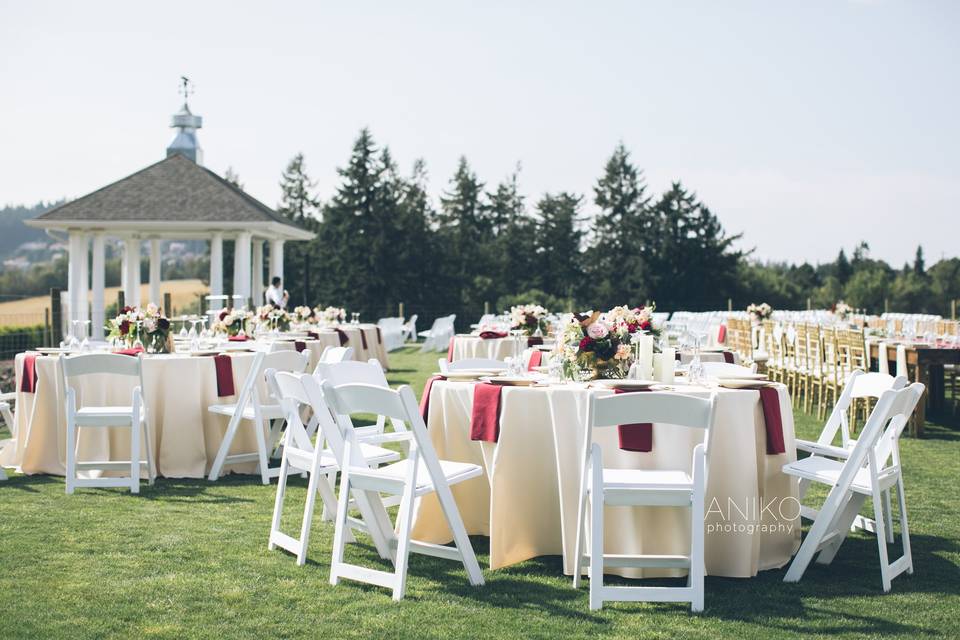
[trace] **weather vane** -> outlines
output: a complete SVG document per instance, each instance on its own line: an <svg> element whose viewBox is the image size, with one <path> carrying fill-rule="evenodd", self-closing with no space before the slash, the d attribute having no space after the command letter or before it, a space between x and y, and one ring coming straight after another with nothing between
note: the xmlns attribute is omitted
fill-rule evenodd
<svg viewBox="0 0 960 640"><path fill-rule="evenodd" d="M188 97L194 93L194 84L185 76L181 76L180 81L180 88L179 92L183 95L184 99L184 104L187 104Z"/></svg>

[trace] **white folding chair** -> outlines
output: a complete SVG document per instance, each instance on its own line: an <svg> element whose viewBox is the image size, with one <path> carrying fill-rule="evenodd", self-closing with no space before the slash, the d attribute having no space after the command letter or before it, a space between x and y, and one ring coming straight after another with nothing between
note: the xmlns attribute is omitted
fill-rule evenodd
<svg viewBox="0 0 960 640"><path fill-rule="evenodd" d="M837 460L818 455L809 457L784 465L783 472L794 477L821 483L831 487L829 493L784 577L784 582L798 582L815 556L819 564L830 564L852 528L859 511L868 497L872 498L881 570L883 592L889 592L893 578L904 572L913 574L913 568L898 442L901 434L923 393L925 385L914 383L908 387L884 392L875 406L855 445L844 460ZM882 512L882 493L896 487L898 493L902 548L902 556L892 563L888 561L886 525Z"/></svg>
<svg viewBox="0 0 960 640"><path fill-rule="evenodd" d="M118 354L92 353L67 357L61 353L59 358L61 385L65 391L66 441L66 494L73 494L76 487L129 487L132 493L139 493L140 485L141 465L147 464L148 482L153 485L156 475L155 464L151 451L151 440L147 423L147 407L143 397L142 358ZM138 384L132 389L130 405L118 406L84 406L78 408L78 394L72 383L77 377L105 374L136 378ZM111 427L125 428L130 430L130 455L128 460L78 461L77 446L80 428L107 428ZM78 470L120 471L127 469L131 472L128 477L78 478ZM146 455L146 460L141 459L141 435Z"/></svg>
<svg viewBox="0 0 960 640"><path fill-rule="evenodd" d="M328 382L335 387L347 384L366 384L389 389L389 384L378 360L371 358L367 362L349 361L330 364L319 363L312 374L320 383ZM385 428L387 416L378 415L375 424L366 426L354 426L353 430L359 441L376 443L393 442L409 442L409 437L406 427L402 421L392 419L393 433L386 433ZM311 419L311 428L308 433L315 433L316 427ZM349 416L343 416L342 419L349 420Z"/></svg>
<svg viewBox="0 0 960 640"><path fill-rule="evenodd" d="M909 380L904 376L894 377L884 373L865 373L860 370L854 370L848 379L821 433L816 442L799 439L795 440L797 450L834 459L845 460L858 441L850 437L849 414L853 402L858 399L878 399L887 390L898 390L907 386ZM883 493L887 538L888 542L893 543L894 537L890 492L886 489ZM853 528L876 532L874 520L859 515L854 519ZM816 518L818 511L812 507L801 505L800 515L811 520ZM811 483L809 479L800 479L799 496L802 501ZM840 438L839 447L833 445L839 432Z"/></svg>
<svg viewBox="0 0 960 640"><path fill-rule="evenodd" d="M463 370L480 369L500 369L505 370L509 366L503 361L494 359L482 358L468 358L452 362L447 362L446 358L441 358L437 360L441 373Z"/></svg>
<svg viewBox="0 0 960 640"><path fill-rule="evenodd" d="M692 612L702 611L704 603L704 497L707 478L706 456L715 406L715 392L708 398L651 392L590 397L582 462L573 584L578 589L583 563L589 564L590 592L590 610L601 609L604 601L690 602ZM634 423L655 423L702 429L706 432L705 442L694 447L691 470L672 470L608 469L603 467L602 448L592 441L592 429ZM691 508L691 549L689 555L610 555L603 552L603 522L605 506L666 506ZM612 587L603 585L604 566L618 567L688 568L688 581L686 587ZM590 550L588 555L585 546L586 505L590 501Z"/></svg>
<svg viewBox="0 0 960 640"><path fill-rule="evenodd" d="M266 376L268 385L280 404L287 421L283 451L268 546L270 550L279 547L297 556L297 564L301 566L305 563L316 497L318 492L325 508L335 514L337 503L333 488L339 465L338 458L333 449L314 446L301 421L302 411L306 408L313 408L318 419L324 421L323 433L330 435L331 442L336 443L335 449L342 453L343 445L339 431L329 411L321 399L314 408L304 391L301 379L304 375L267 369ZM280 526L288 476L297 473L308 473L309 480L299 538L295 538L282 532ZM401 456L396 452L363 443L360 450L371 466L398 460ZM348 524L367 530L362 522L351 518ZM352 534L348 531L346 535L352 542ZM365 502L363 510L368 510Z"/></svg>
<svg viewBox="0 0 960 640"><path fill-rule="evenodd" d="M258 461L263 484L269 484L271 478L279 475L279 467L270 468L269 461L279 441L284 420L284 416L279 403L263 403L258 383L263 380L266 369L303 373L308 365L308 353L289 350L283 350L269 353L257 352L240 390L235 404L215 404L208 407L209 412L229 417L228 425L208 476L209 481L217 481L225 465ZM240 425L243 420L252 422L257 445L257 451L233 454L229 452Z"/></svg>
<svg viewBox="0 0 960 640"><path fill-rule="evenodd" d="M421 346L421 352L436 351L442 351L447 349L451 338L453 338L455 331L455 315L437 318L434 322L430 330L420 332L418 335L425 338L424 342Z"/></svg>
<svg viewBox="0 0 960 640"><path fill-rule="evenodd" d="M17 439L16 424L11 409L11 403L16 399L16 392L10 392L8 393L0 394L0 417L6 425L11 437L8 443L2 448L12 447L15 451ZM6 480L7 476L2 466L0 466L0 480Z"/></svg>
<svg viewBox="0 0 960 640"><path fill-rule="evenodd" d="M343 385L335 388L326 382L321 392L333 413L339 416L360 413L373 413L399 420L410 426L410 454L407 459L372 470L362 454L352 429L340 425L344 446L330 579L333 586L344 578L392 589L394 601L402 599L405 592L409 554L413 552L459 561L465 566L471 585L483 585L484 579L449 486L483 475L479 465L439 460L418 410L416 399L409 385L393 390L370 385ZM362 495L375 508L375 519L364 519L375 540L382 538L387 544L396 570L392 573L363 567L343 562L349 500L352 494L359 503ZM430 493L435 493L454 539L453 547L411 540L411 531L415 500ZM386 516L380 493L402 496L395 530ZM314 379L303 378L308 397L316 397L319 391Z"/></svg>
<svg viewBox="0 0 960 640"><path fill-rule="evenodd" d="M416 323L418 318L418 314L413 314L407 322L403 326L403 331L402 338L405 342L408 340L416 340L417 336Z"/></svg>
<svg viewBox="0 0 960 640"><path fill-rule="evenodd" d="M327 346L323 350L319 359L318 363L333 363L353 360L354 356L354 351L353 347L337 346Z"/></svg>

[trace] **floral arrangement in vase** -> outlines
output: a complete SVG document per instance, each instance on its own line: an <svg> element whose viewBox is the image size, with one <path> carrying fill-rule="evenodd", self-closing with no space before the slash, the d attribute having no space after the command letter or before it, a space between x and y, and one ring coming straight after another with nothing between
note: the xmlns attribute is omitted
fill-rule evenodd
<svg viewBox="0 0 960 640"><path fill-rule="evenodd" d="M548 331L547 321L546 319L549 313L547 309L539 305L531 304L511 306L510 313L511 330L522 330L526 336L541 335Z"/></svg>
<svg viewBox="0 0 960 640"><path fill-rule="evenodd" d="M635 355L630 345L638 335L659 335L651 322L654 305L638 307L618 306L605 313L596 311L582 314L575 314L564 322L558 336L557 350L567 376L576 379L602 379L607 378L618 379L626 377Z"/></svg>
<svg viewBox="0 0 960 640"><path fill-rule="evenodd" d="M319 306L313 309L314 314L317 318L319 323L327 326L341 324L345 319L346 313L344 308L340 308L332 306L328 306L324 309Z"/></svg>
<svg viewBox="0 0 960 640"><path fill-rule="evenodd" d="M267 304L258 308L256 314L257 321L259 326L265 327L270 330L276 329L280 331L289 331L292 319L290 314L284 309L271 304Z"/></svg>
<svg viewBox="0 0 960 640"><path fill-rule="evenodd" d="M293 312L292 310L293 321L302 324L314 324L317 322L317 318L314 313L314 309L309 306L302 305L294 307Z"/></svg>
<svg viewBox="0 0 960 640"><path fill-rule="evenodd" d="M239 309L225 308L220 310L219 314L212 328L214 332L224 334L231 336L245 335L249 322L253 317L253 313L245 309Z"/></svg>
<svg viewBox="0 0 960 640"><path fill-rule="evenodd" d="M161 312L157 305L150 303L145 308L125 306L118 315L107 323L108 339L115 343L122 343L127 347L132 347L138 340L150 353L168 353L172 351L171 334L171 323Z"/></svg>
<svg viewBox="0 0 960 640"><path fill-rule="evenodd" d="M752 322L757 323L770 318L772 316L773 310L769 304L763 303L758 304L754 303L749 305L746 310L750 316Z"/></svg>
<svg viewBox="0 0 960 640"><path fill-rule="evenodd" d="M846 321L850 315L853 311L852 307L841 300L834 305L833 312L836 317L841 321Z"/></svg>

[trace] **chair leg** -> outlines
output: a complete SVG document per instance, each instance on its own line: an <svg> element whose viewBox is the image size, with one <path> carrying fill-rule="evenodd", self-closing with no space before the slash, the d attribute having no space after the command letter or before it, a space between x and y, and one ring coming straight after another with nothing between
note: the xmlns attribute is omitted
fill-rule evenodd
<svg viewBox="0 0 960 640"><path fill-rule="evenodd" d="M702 612L704 607L704 585L705 569L704 546L704 513L705 491L704 481L705 471L705 456L702 445L698 445L697 452L695 456L694 481L694 492L692 497L691 514L691 537L690 566L688 584L693 593L691 600L691 611L697 613Z"/></svg>
<svg viewBox="0 0 960 640"><path fill-rule="evenodd" d="M413 515L415 481L415 470L418 465L414 463L410 465L413 477L409 478L399 508L397 528L398 528L398 543L395 564L395 584L392 595L394 601L401 601L405 594L405 589L410 553L410 539Z"/></svg>
<svg viewBox="0 0 960 640"><path fill-rule="evenodd" d="M76 442L77 438L76 427L72 419L68 417L67 422L67 432L66 437L67 441L66 472L66 494L74 494L76 475Z"/></svg>
<svg viewBox="0 0 960 640"><path fill-rule="evenodd" d="M906 557L907 573L912 575L913 571L912 554L907 517L907 513L902 476L897 483L897 489L900 515L901 537L903 557Z"/></svg>
<svg viewBox="0 0 960 640"><path fill-rule="evenodd" d="M157 476L157 467L153 454L149 428L144 420L142 425L146 456L147 460L148 480L149 485L153 485Z"/></svg>
<svg viewBox="0 0 960 640"><path fill-rule="evenodd" d="M266 485L270 485L269 466L269 456L266 445L266 440L265 431L268 427L268 421L255 419L253 422L257 444L259 465L262 484Z"/></svg>
<svg viewBox="0 0 960 640"><path fill-rule="evenodd" d="M890 489L883 491L883 501L884 499L883 509L885 516L886 530L887 534L886 539L888 543L893 544L894 542L893 518L890 491Z"/></svg>
<svg viewBox="0 0 960 640"><path fill-rule="evenodd" d="M875 487L873 493L873 502L876 533L880 562L882 584L884 592L889 592L891 588L891 580L887 547L886 530L886 524L883 512L883 506L882 497L880 491Z"/></svg>
<svg viewBox="0 0 960 640"><path fill-rule="evenodd" d="M131 423L130 452L130 464L131 468L130 485L132 493L139 493L140 487L141 445L140 440L141 434L141 430L139 426L139 416L135 411L133 422Z"/></svg>
<svg viewBox="0 0 960 640"><path fill-rule="evenodd" d="M231 417L223 439L217 453L208 476L208 480L212 481L216 481L222 473L223 467L231 445L238 429L241 418L239 406L236 413Z"/></svg>
<svg viewBox="0 0 960 640"><path fill-rule="evenodd" d="M603 510L604 495L602 480L602 460L598 444L594 444L591 457L592 489L590 493L591 509L591 551L589 573L590 580L589 591L589 607L592 611L601 609L603 604L603 570L604 566L603 553Z"/></svg>
<svg viewBox="0 0 960 640"><path fill-rule="evenodd" d="M329 581L331 585L337 585L339 581L339 569L343 561L345 538L345 533L347 526L347 514L349 506L350 487L349 464L345 464L341 472L340 489L336 517ZM350 460L350 443L349 438L344 447L344 461Z"/></svg>
<svg viewBox="0 0 960 640"><path fill-rule="evenodd" d="M573 586L575 589L579 588L582 577L582 569L585 539L587 493L586 488L587 475L588 470L585 465L581 475L580 491L578 503L577 524L577 530L575 548Z"/></svg>
<svg viewBox="0 0 960 640"><path fill-rule="evenodd" d="M271 523L271 534L268 540L268 549L273 551L276 547L272 540L272 533L280 531L280 525L287 482L287 471L289 464L286 454L284 455L281 462L280 472L275 499L274 508Z"/></svg>

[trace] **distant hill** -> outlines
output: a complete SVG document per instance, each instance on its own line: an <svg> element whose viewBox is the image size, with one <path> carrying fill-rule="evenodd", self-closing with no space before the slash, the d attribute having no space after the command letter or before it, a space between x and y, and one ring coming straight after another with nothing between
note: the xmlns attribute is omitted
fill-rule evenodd
<svg viewBox="0 0 960 640"><path fill-rule="evenodd" d="M41 229L37 229L26 226L23 221L33 218L62 203L62 201L47 203L39 203L32 206L7 206L0 209L0 261L12 256L20 245L26 242L37 241L49 243L50 239Z"/></svg>

